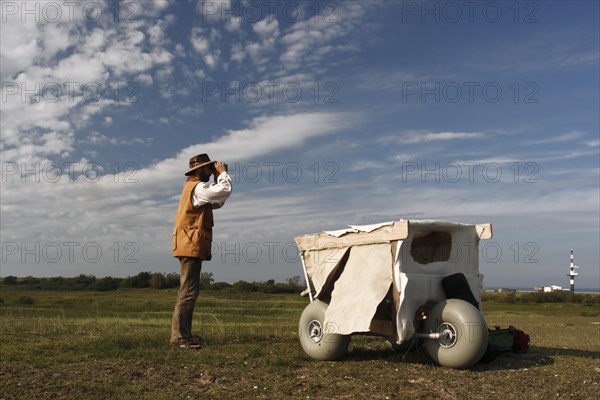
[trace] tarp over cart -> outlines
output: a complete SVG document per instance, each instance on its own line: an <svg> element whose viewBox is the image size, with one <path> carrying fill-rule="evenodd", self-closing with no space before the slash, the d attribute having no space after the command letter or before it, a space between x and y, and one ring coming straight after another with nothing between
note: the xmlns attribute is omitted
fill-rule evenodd
<svg viewBox="0 0 600 400"><path fill-rule="evenodd" d="M400 220L371 225L353 226L345 229L305 235L294 238L301 252L309 287L314 298L322 299L329 303L324 322L327 332L345 335L354 333L371 332L390 336L399 344L411 337L414 332L413 320L418 307L429 301L438 302L445 298L441 283L442 278L458 272L465 274L474 297L479 303L483 277L478 270L478 241L492 237L491 224L466 224L434 220ZM392 301L393 319L377 318L376 312L383 301Z"/></svg>

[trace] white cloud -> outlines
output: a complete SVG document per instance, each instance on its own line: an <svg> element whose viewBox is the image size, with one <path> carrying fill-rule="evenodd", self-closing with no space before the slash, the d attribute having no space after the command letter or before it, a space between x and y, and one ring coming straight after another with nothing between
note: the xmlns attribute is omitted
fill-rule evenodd
<svg viewBox="0 0 600 400"><path fill-rule="evenodd" d="M311 19L295 22L290 28L286 29L281 40L285 47L284 51L280 54L280 61L289 69L294 69L299 67L304 64L322 59L322 55L330 52L321 49L327 49L335 39L338 39L353 32L352 25L356 20L348 13L346 17L340 18L340 23L328 23L321 19ZM347 3L344 3L338 8L342 14L347 9Z"/></svg>
<svg viewBox="0 0 600 400"><path fill-rule="evenodd" d="M116 36L118 34L114 31L110 38L110 43L104 52L98 55L99 60L109 67L118 76L128 73L134 73L146 71L156 64L165 64L171 61L172 55L167 51L160 47L154 47L152 52L144 52L142 49L145 36L143 32L136 30L130 30Z"/></svg>
<svg viewBox="0 0 600 400"><path fill-rule="evenodd" d="M42 54L45 59L49 59L55 56L60 51L65 50L76 43L78 35L78 33L73 31L68 25L61 25L47 24L42 27L39 32L40 32L40 41L43 45L43 50Z"/></svg>
<svg viewBox="0 0 600 400"><path fill-rule="evenodd" d="M241 26L242 18L233 16L233 17L228 18L226 24L225 29L231 33L238 32L241 30Z"/></svg>
<svg viewBox="0 0 600 400"><path fill-rule="evenodd" d="M552 143L556 143L571 142L584 136L585 136L585 132L574 130L576 131L571 131L560 135L549 137L541 139L531 140L525 141L524 144L531 145Z"/></svg>
<svg viewBox="0 0 600 400"><path fill-rule="evenodd" d="M168 7L169 6L171 2L168 0L152 0L152 2L153 8L159 11L161 11Z"/></svg>
<svg viewBox="0 0 600 400"><path fill-rule="evenodd" d="M164 30L165 26L164 21L159 20L152 26L147 29L148 34L150 43L155 46L163 44L165 39L165 34Z"/></svg>
<svg viewBox="0 0 600 400"><path fill-rule="evenodd" d="M336 5L333 14L330 7L319 8L320 14L304 19L299 18L294 20L291 26L284 28L279 24L279 18L270 16L255 22L244 17L245 7L251 7L243 2L232 4L228 1L200 1L197 6L197 10L202 16L202 22L221 23L211 28L194 27L190 40L195 51L202 55L209 53L216 40L221 39L222 29L234 33L243 31L244 25L249 25L259 40L247 40L242 43L233 43L229 59L240 63L248 54L261 73L284 69L287 74L300 67L305 67L309 63L321 63L323 69L326 58L335 58L336 53L356 50L358 46L351 44L335 43L340 39L356 33L356 28L365 17L365 10L373 6L365 3L345 2ZM266 14L269 7L257 6ZM273 56L280 58L277 61Z"/></svg>
<svg viewBox="0 0 600 400"><path fill-rule="evenodd" d="M198 103L197 103L192 106L187 106L178 110L179 113L183 115L190 116L196 116L201 115L204 111L204 106Z"/></svg>
<svg viewBox="0 0 600 400"><path fill-rule="evenodd" d="M121 145L146 145L150 144L153 140L153 138L142 138L136 137L132 138L114 137L110 137L106 135L100 133L96 131L93 131L84 139L78 141L81 143L96 145L110 145L114 146ZM93 152L97 154L97 152Z"/></svg>
<svg viewBox="0 0 600 400"><path fill-rule="evenodd" d="M60 82L76 82L82 85L93 83L103 82L107 80L109 76L109 74L104 65L94 58L90 58L87 54L76 53L60 61L53 70L53 77L57 79Z"/></svg>
<svg viewBox="0 0 600 400"><path fill-rule="evenodd" d="M354 160L348 170L348 171L353 172L367 170L369 171L380 170L390 166L380 161L368 160Z"/></svg>
<svg viewBox="0 0 600 400"><path fill-rule="evenodd" d="M253 24L252 23L252 28L255 33L259 35L262 39L276 37L280 35L279 28L279 24L277 20L273 18L272 20L267 18L259 21Z"/></svg>
<svg viewBox="0 0 600 400"><path fill-rule="evenodd" d="M203 28L197 27L193 27L190 40L193 47L196 52L201 55L208 68L213 70L217 68L220 60L221 50L219 49L213 49L213 44L217 43L221 37L220 33L214 28L209 31L207 37L207 33Z"/></svg>
<svg viewBox="0 0 600 400"><path fill-rule="evenodd" d="M164 66L157 71L155 75L158 81L163 82L168 81L171 77L174 71L174 69L172 65L169 64Z"/></svg>
<svg viewBox="0 0 600 400"><path fill-rule="evenodd" d="M506 154L499 156L493 156L486 158L465 161L465 162L476 164L507 164L535 162L535 163L548 162L553 162L565 160L570 160L582 157L597 156L598 154L597 150L588 149L584 150L572 150L568 149L552 152L546 152L542 155L538 154L530 155L524 155Z"/></svg>
<svg viewBox="0 0 600 400"><path fill-rule="evenodd" d="M269 55L274 52L280 36L279 25L276 19L264 19L252 24L252 30L259 36L259 40L254 42L250 41L245 42L244 46L238 43L233 43L231 51L231 61L241 62L248 54L256 66L262 67L271 62ZM259 72L264 72L266 68L259 68Z"/></svg>
<svg viewBox="0 0 600 400"><path fill-rule="evenodd" d="M459 140L470 139L477 139L485 137L484 133L474 132L439 132L417 131L408 131L397 137L395 136L388 136L380 139L380 142L385 143L415 144L417 143L441 141Z"/></svg>
<svg viewBox="0 0 600 400"><path fill-rule="evenodd" d="M176 157L165 160L147 168L142 174L176 176L190 157L202 153L207 153L214 159L241 161L255 159L282 150L301 146L308 139L337 132L352 123L352 118L340 113L320 113L305 113L267 117L258 117L249 122L249 128L238 130L230 130L227 134L212 142L194 145L182 150Z"/></svg>
<svg viewBox="0 0 600 400"><path fill-rule="evenodd" d="M40 33L33 21L22 23L18 20L13 18L0 24L0 32L2 39L0 42L0 59L2 66L2 81L7 80L13 77L17 73L30 65L40 52L37 42Z"/></svg>
<svg viewBox="0 0 600 400"><path fill-rule="evenodd" d="M84 139L79 142L83 143L87 143L95 145L109 144L113 145L117 145L119 142L117 138L111 138L107 136L96 131L93 131Z"/></svg>
<svg viewBox="0 0 600 400"><path fill-rule="evenodd" d="M3 128L0 151L4 160L34 159L52 154L67 156L73 152L76 133L90 122L91 118L110 107L126 106L131 104L107 94L118 85L126 84L135 74L142 84L152 84L152 79L148 72L157 65L168 66L173 56L163 48L165 23L155 18L144 20L144 13L139 14L136 23L115 24L108 12L101 20L90 23L82 18L72 21L53 23L43 19L36 24L33 17L22 22L19 14L2 24L2 39L0 43L0 56L2 64L2 79L10 85L2 88L4 99L1 113ZM158 1L149 6L159 11L168 6L168 2ZM64 6L63 15L68 16L70 11Z"/></svg>
<svg viewBox="0 0 600 400"><path fill-rule="evenodd" d="M136 76L138 77L135 78L135 82L139 83L145 86L149 86L153 84L153 79L151 75L147 73L143 73Z"/></svg>
<svg viewBox="0 0 600 400"><path fill-rule="evenodd" d="M113 118L109 116L105 116L103 120L105 125L108 126L112 125L113 121Z"/></svg>
<svg viewBox="0 0 600 400"><path fill-rule="evenodd" d="M219 63L220 56L221 52L220 50L217 50L210 54L206 54L204 57L204 60L207 66L211 69L216 69Z"/></svg>
<svg viewBox="0 0 600 400"><path fill-rule="evenodd" d="M590 147L596 147L600 146L600 140L593 140L585 142L586 145Z"/></svg>
<svg viewBox="0 0 600 400"><path fill-rule="evenodd" d="M208 152L212 159L222 159L232 164L237 161L256 160L285 149L300 149L309 139L338 132L350 123L347 115L332 113L307 113L256 118L249 122L247 128L229 131L218 139L185 148L174 157L157 162L144 168L125 162L100 171L99 179L80 174L85 171L95 172L94 164L82 159L70 171L64 163L47 160L37 160L37 170L45 172L21 181L21 171L3 178L9 190L2 190L2 237L4 242L21 241L44 243L52 242L61 243L70 241L98 243L106 247L114 243L137 243L140 247L140 257L150 259L169 252L169 236L174 212L189 157L202 152ZM122 144L121 139L111 138L93 131L85 140L88 144ZM112 260L109 256L107 265L97 264L91 265L97 275L100 268L110 268ZM278 201L280 210L286 210L294 200L291 196L286 204ZM19 274L9 262L2 273ZM32 164L14 164L19 168L32 168ZM136 143L147 143L146 139L136 138ZM22 209L31 210L24 214L15 211ZM44 206L39 208L39 199L44 199ZM244 210L238 218L245 221ZM45 143L55 143L49 136ZM51 151L61 151L59 146ZM238 209L233 206L228 213Z"/></svg>
<svg viewBox="0 0 600 400"><path fill-rule="evenodd" d="M201 54L207 53L210 47L209 39L203 36L204 31L202 28L196 27L192 29L190 41L195 51Z"/></svg>
<svg viewBox="0 0 600 400"><path fill-rule="evenodd" d="M319 72L324 74L330 64L339 63L339 53L358 50L358 45L339 42L358 32L356 28L365 17L365 10L371 7L371 4L352 4L345 2L336 5L332 13L331 7L318 8L319 15L314 15L310 18L300 18L293 20L291 26L282 26L277 15L265 16L269 8L258 5L264 14L262 19L255 21L243 17L246 7L255 8L243 2L232 4L228 1L200 1L197 6L197 10L202 16L202 21L211 23L208 27L204 24L193 28L190 37L190 42L195 52L200 55L207 68L211 70L231 68L230 61L241 65L250 58L254 67L252 73L257 74L259 79L266 80L272 79L269 75L278 74L289 75L297 72L301 66L303 71L309 75L315 73L313 65L319 65ZM227 31L231 33L244 32L244 40L231 42L228 54L222 45L223 35ZM255 34L255 40L249 32Z"/></svg>
<svg viewBox="0 0 600 400"><path fill-rule="evenodd" d="M231 54L231 61L242 62L246 55L242 46L240 43L235 43L232 45Z"/></svg>
<svg viewBox="0 0 600 400"><path fill-rule="evenodd" d="M394 156L394 160L400 163L403 163L413 161L417 158L418 155L414 153L402 153Z"/></svg>
<svg viewBox="0 0 600 400"><path fill-rule="evenodd" d="M493 54L489 54L489 44L483 45L478 52L472 52L471 58L464 61L470 65L475 66L487 72L494 71L518 71L530 73L542 70L562 69L597 66L600 58L600 54L597 49L598 37L597 32L573 29L562 29L558 28L553 30L545 29L527 36L517 43L505 44L497 47Z"/></svg>
<svg viewBox="0 0 600 400"><path fill-rule="evenodd" d="M183 45L179 43L178 42L175 46L175 54L179 57L185 57L186 55L185 49Z"/></svg>

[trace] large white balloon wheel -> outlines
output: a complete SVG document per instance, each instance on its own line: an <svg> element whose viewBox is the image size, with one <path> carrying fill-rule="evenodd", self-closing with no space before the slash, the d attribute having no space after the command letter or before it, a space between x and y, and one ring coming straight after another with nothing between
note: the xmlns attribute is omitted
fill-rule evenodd
<svg viewBox="0 0 600 400"><path fill-rule="evenodd" d="M414 335L425 339L425 348L432 359L440 365L453 368L469 368L479 361L487 348L488 338L487 325L480 311L470 303L459 299L448 299L440 302L434 306L428 314L424 326L424 332Z"/></svg>
<svg viewBox="0 0 600 400"><path fill-rule="evenodd" d="M298 332L301 345L306 354L312 358L318 360L338 360L343 356L347 349L351 339L351 335L343 335L330 332L332 327L327 328L324 323L326 310L329 305L319 300L315 300L307 305L302 314L299 323L299 328Z"/></svg>

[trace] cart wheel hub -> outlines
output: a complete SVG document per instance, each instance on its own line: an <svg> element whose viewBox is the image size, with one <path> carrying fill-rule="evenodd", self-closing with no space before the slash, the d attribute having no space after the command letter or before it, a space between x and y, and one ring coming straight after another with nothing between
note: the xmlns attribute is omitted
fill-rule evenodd
<svg viewBox="0 0 600 400"><path fill-rule="evenodd" d="M322 326L320 322L316 320L312 320L308 325L308 335L311 341L315 343L317 343L321 341L323 337L323 331Z"/></svg>
<svg viewBox="0 0 600 400"><path fill-rule="evenodd" d="M455 345L457 341L458 337L456 329L452 324L447 323L443 323L438 326L437 332L441 335L438 339L439 344L443 347L449 348Z"/></svg>

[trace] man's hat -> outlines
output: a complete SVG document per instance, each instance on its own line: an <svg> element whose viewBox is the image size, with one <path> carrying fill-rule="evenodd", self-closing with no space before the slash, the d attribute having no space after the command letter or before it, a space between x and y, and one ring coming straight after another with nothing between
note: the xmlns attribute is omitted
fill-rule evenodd
<svg viewBox="0 0 600 400"><path fill-rule="evenodd" d="M208 165L217 162L215 161L211 161L207 154L200 154L190 158L189 163L189 168L185 175L188 176L194 171L206 165Z"/></svg>

